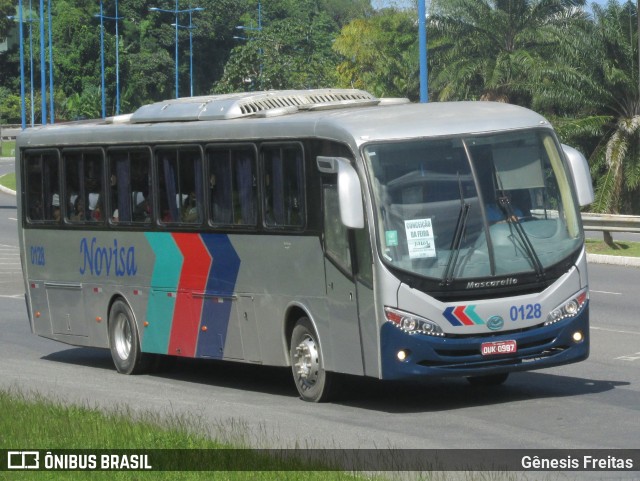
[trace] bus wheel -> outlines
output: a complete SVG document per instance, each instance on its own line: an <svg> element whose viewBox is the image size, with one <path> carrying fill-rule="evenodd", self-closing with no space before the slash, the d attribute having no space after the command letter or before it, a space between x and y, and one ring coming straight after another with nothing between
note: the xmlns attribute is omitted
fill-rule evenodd
<svg viewBox="0 0 640 481"><path fill-rule="evenodd" d="M480 386L497 386L503 384L507 379L510 373L503 373L499 374L489 375L483 376L479 376L467 377L468 382L473 385Z"/></svg>
<svg viewBox="0 0 640 481"><path fill-rule="evenodd" d="M292 332L290 354L293 375L296 386L302 399L311 402L326 402L329 398L332 379L332 374L324 370L317 334L308 318L304 317L298 320Z"/></svg>
<svg viewBox="0 0 640 481"><path fill-rule="evenodd" d="M125 374L137 374L143 372L146 367L145 359L141 351L138 333L134 321L133 315L128 305L121 300L116 300L112 306L109 318L109 341L112 358L118 372Z"/></svg>

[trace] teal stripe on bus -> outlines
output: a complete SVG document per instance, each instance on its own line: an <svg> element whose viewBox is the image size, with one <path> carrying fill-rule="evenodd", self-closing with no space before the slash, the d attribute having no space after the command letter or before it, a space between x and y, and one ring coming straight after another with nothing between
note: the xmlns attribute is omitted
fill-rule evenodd
<svg viewBox="0 0 640 481"><path fill-rule="evenodd" d="M183 256L170 233L144 233L154 253L155 258L146 317L149 324L142 333L142 351L147 352L167 354L169 344L178 288L183 262Z"/></svg>

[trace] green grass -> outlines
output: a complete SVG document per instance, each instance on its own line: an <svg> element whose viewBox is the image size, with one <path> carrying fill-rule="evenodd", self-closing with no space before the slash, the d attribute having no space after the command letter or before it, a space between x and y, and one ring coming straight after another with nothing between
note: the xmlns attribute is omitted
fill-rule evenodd
<svg viewBox="0 0 640 481"><path fill-rule="evenodd" d="M240 443L235 445L218 441L201 433L207 422L193 418L134 412L124 407L109 413L87 407L65 406L38 395L27 395L13 391L0 391L0 426L0 449L42 450L79 449L198 449L215 450L247 447ZM278 460L246 451L231 451L231 461L234 466L257 460L260 466L270 466L271 471L224 471L202 472L160 471L154 472L92 471L39 471L35 477L33 472L0 472L0 480L17 481L33 479L44 480L132 480L217 480L234 481L238 480L283 481L362 481L382 478L337 471L310 471L313 467L297 460L293 466L297 471L290 470L292 466L289 461ZM238 455L242 456L241 464L237 461ZM238 425L233 425L233 430L238 431ZM242 437L242 432L236 432L236 436Z"/></svg>
<svg viewBox="0 0 640 481"><path fill-rule="evenodd" d="M4 175L0 176L0 184L15 191L16 189L16 182L15 173L9 173Z"/></svg>
<svg viewBox="0 0 640 481"><path fill-rule="evenodd" d="M15 153L14 154L15 146L15 141L2 141L2 147L0 155L0 157L14 157Z"/></svg>
<svg viewBox="0 0 640 481"><path fill-rule="evenodd" d="M610 255L634 257L640 257L640 242L619 241L615 241L615 233L614 236L614 244L617 248L613 248L609 246L602 241L598 241L593 239L587 239L586 244L587 252L594 254Z"/></svg>

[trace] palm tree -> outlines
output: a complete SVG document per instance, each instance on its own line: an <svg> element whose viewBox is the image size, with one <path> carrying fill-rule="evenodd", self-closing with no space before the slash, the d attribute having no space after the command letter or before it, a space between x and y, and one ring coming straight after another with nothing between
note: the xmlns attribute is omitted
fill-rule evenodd
<svg viewBox="0 0 640 481"><path fill-rule="evenodd" d="M535 100L537 90L541 87L552 85L567 85L579 75L574 70L563 62L557 63L558 47L568 36L568 29L578 22L587 19L582 7L586 0L439 0L432 8L432 14L429 19L431 70L432 74L431 87L439 100L479 99L500 101L529 105Z"/></svg>
<svg viewBox="0 0 640 481"><path fill-rule="evenodd" d="M634 194L637 203L637 191L640 186L640 101L638 81L637 7L630 1L622 5L613 0L605 6L593 5L594 27L584 46L590 54L584 57L584 68L591 78L576 94L576 99L582 106L576 119L558 124L561 135L575 138L586 135L597 139L589 160L593 176L597 179L596 190L596 199L592 207L593 211L616 214L633 212Z"/></svg>

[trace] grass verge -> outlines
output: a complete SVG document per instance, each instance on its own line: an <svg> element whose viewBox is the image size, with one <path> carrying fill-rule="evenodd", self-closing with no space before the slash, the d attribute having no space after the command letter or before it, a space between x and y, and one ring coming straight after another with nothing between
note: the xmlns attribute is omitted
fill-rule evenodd
<svg viewBox="0 0 640 481"><path fill-rule="evenodd" d="M14 157L15 155L15 141L3 141L1 142L2 146L0 154L0 157Z"/></svg>
<svg viewBox="0 0 640 481"><path fill-rule="evenodd" d="M0 184L6 187L15 191L16 189L16 182L15 173L10 173L0 176Z"/></svg>
<svg viewBox="0 0 640 481"><path fill-rule="evenodd" d="M602 241L598 241L593 239L586 239L586 248L588 253L606 255L634 257L640 257L640 242L620 241L613 241L616 248L612 248Z"/></svg>
<svg viewBox="0 0 640 481"><path fill-rule="evenodd" d="M64 406L37 395L27 395L13 391L0 391L0 412L5 414L0 417L0 449L33 450L90 449L136 449L140 450L163 449L211 450L236 449L244 447L220 442L195 433L197 420L180 417L164 417L151 413L134 413L125 408L109 413L86 407ZM270 471L216 471L210 472L158 471L154 472L92 471L38 471L37 480L148 480L215 480L234 481L238 480L283 481L360 481L384 478L337 471L309 471L314 468L297 461L293 465L297 471L292 471L287 461L260 458L257 462L261 465L272 467ZM0 480L15 481L34 479L34 473L16 471L0 472ZM245 462L249 465L256 462L251 456L265 456L247 451L242 460L234 460L233 465Z"/></svg>

